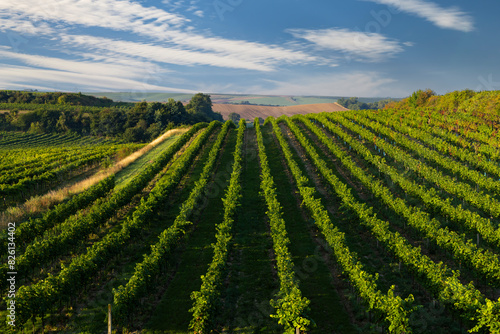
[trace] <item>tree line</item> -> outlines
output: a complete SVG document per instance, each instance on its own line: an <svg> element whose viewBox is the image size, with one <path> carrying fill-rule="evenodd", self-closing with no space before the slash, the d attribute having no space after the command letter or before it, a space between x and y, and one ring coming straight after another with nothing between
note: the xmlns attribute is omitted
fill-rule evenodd
<svg viewBox="0 0 500 334"><path fill-rule="evenodd" d="M389 103L395 101L391 99L386 99L378 101L372 102L367 103L359 101L359 97L351 97L349 98L341 98L337 100L337 103L346 108L352 110L364 110L371 109L375 110L382 109Z"/></svg>
<svg viewBox="0 0 500 334"><path fill-rule="evenodd" d="M7 112L0 113L0 130L7 131L23 131L31 133L77 133L81 135L89 135L121 138L129 142L146 142L155 138L167 129L181 125L194 124L200 122L209 122L213 120L223 121L222 116L212 110L212 103L209 95L197 93L187 105L170 98L167 103L153 102L154 103L143 102L132 104L132 107L118 106L111 106L99 108L93 112L87 112L73 108L58 110L49 107L50 103L44 104L40 103L39 108L33 111L24 112L14 109ZM0 102L3 96L17 97L12 103L33 103L34 100L21 101L18 97L34 93L21 92L13 93L9 91L0 91ZM56 93L46 93L54 95Z"/></svg>
<svg viewBox="0 0 500 334"><path fill-rule="evenodd" d="M112 100L105 97L100 98L79 93L48 92L27 91L0 90L0 103L18 103L49 104L59 104L88 106L103 107L108 107L120 105L130 105L129 103L115 102Z"/></svg>

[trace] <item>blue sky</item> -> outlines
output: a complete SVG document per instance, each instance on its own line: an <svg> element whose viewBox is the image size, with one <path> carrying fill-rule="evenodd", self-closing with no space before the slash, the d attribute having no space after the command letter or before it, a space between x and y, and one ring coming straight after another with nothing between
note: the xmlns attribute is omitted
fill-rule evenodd
<svg viewBox="0 0 500 334"><path fill-rule="evenodd" d="M0 89L29 89L86 92L97 91L241 93L246 94L404 97L419 89L430 88L441 94L460 89L488 90L500 89L500 46L498 17L500 1L430 0L204 0L0 0Z"/></svg>

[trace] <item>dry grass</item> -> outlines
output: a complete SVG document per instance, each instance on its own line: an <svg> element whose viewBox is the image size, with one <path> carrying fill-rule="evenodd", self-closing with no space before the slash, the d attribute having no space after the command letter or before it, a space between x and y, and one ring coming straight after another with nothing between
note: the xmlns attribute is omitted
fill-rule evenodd
<svg viewBox="0 0 500 334"><path fill-rule="evenodd" d="M109 168L100 171L86 179L69 186L55 190L50 191L43 195L32 197L24 203L14 207L10 207L0 215L0 227L5 227L10 222L18 221L28 215L33 215L44 211L51 206L60 203L70 196L80 193L101 181L107 177L120 171L132 163L168 138L178 134L182 134L190 129L173 129L160 136L147 145L118 162Z"/></svg>

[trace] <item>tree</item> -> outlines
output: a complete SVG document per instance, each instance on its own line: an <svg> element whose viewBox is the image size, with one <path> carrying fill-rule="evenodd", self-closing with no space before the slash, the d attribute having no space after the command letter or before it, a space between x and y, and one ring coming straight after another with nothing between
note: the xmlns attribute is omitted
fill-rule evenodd
<svg viewBox="0 0 500 334"><path fill-rule="evenodd" d="M202 114L211 117L213 113L212 106L212 102L210 97L211 96L206 94L200 93L196 93L192 98L186 107L187 111L192 114Z"/></svg>
<svg viewBox="0 0 500 334"><path fill-rule="evenodd" d="M162 103L158 102L154 102L150 104L149 103L145 116L144 114L144 118L148 124L149 125L150 125L156 122L155 117L156 112L162 109L163 109L164 105Z"/></svg>
<svg viewBox="0 0 500 334"><path fill-rule="evenodd" d="M409 106L415 108L424 105L430 97L436 95L436 93L430 89L426 89L425 91L419 90L415 92L408 98L408 102Z"/></svg>
<svg viewBox="0 0 500 334"><path fill-rule="evenodd" d="M67 119L65 114L63 113L62 112L57 122L56 127L57 132L61 133L68 132L69 130L69 128L67 124Z"/></svg>
<svg viewBox="0 0 500 334"><path fill-rule="evenodd" d="M212 109L212 102L209 95L201 93L196 93L186 107L186 109L191 116L191 122L194 123L199 122L216 120L223 121L223 116L219 113L215 113Z"/></svg>
<svg viewBox="0 0 500 334"><path fill-rule="evenodd" d="M127 113L127 121L124 128L128 128L135 127L140 120L145 118L146 115L148 110L148 106L147 102L143 102L136 104L134 108Z"/></svg>
<svg viewBox="0 0 500 334"><path fill-rule="evenodd" d="M9 121L8 120L7 114L3 113L0 113L0 130L4 130L4 131L9 129L10 125Z"/></svg>
<svg viewBox="0 0 500 334"><path fill-rule="evenodd" d="M92 119L91 130L94 135L117 136L123 133L124 127L127 120L127 116L121 109L115 109L105 108L97 114L93 115Z"/></svg>
<svg viewBox="0 0 500 334"><path fill-rule="evenodd" d="M51 110L40 109L35 112L39 115L39 116L44 128L45 129L49 132L52 132L56 130L56 127L59 119L61 115L61 111Z"/></svg>
<svg viewBox="0 0 500 334"><path fill-rule="evenodd" d="M165 128L168 124L172 122L176 124L189 123L189 118L185 108L181 101L175 101L174 99L170 98L166 104L162 105L162 108L155 111L155 121L161 123L162 128Z"/></svg>
<svg viewBox="0 0 500 334"><path fill-rule="evenodd" d="M29 112L27 113L22 113L17 116L17 117L12 119L12 124L18 128L23 131L27 131L29 130L32 123L39 122L43 124L41 118L37 112Z"/></svg>
<svg viewBox="0 0 500 334"><path fill-rule="evenodd" d="M239 124L238 123L241 118L241 116L237 113L233 113L235 112L228 114L228 119L232 120L235 124Z"/></svg>
<svg viewBox="0 0 500 334"><path fill-rule="evenodd" d="M135 127L133 128L127 128L124 133L123 136L124 139L129 142L139 142L143 141L145 136L145 130L139 127Z"/></svg>
<svg viewBox="0 0 500 334"><path fill-rule="evenodd" d="M44 131L43 127L40 122L32 122L28 131L29 133L34 134L43 134L44 132Z"/></svg>
<svg viewBox="0 0 500 334"><path fill-rule="evenodd" d="M65 104L69 103L67 101L67 97L66 95L62 95L60 96L59 96L58 100L58 104Z"/></svg>
<svg viewBox="0 0 500 334"><path fill-rule="evenodd" d="M160 135L162 130L161 123L157 122L150 125L146 131L146 136L148 141L152 141L153 140Z"/></svg>

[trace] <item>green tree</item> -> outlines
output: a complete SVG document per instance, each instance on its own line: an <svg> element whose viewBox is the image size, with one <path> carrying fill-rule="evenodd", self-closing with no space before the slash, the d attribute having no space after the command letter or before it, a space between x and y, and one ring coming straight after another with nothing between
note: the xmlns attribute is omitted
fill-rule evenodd
<svg viewBox="0 0 500 334"><path fill-rule="evenodd" d="M179 101L175 101L174 99L170 98L167 103L162 106L162 109L156 110L155 115L155 121L160 122L163 129L171 122L178 124L185 123L189 123L189 117L183 104Z"/></svg>
<svg viewBox="0 0 500 334"><path fill-rule="evenodd" d="M59 96L58 100L58 104L65 104L69 103L67 101L67 97L66 95L62 95L60 96Z"/></svg>
<svg viewBox="0 0 500 334"><path fill-rule="evenodd" d="M128 128L135 127L137 124L141 119L145 119L145 117L148 111L148 106L147 102L140 102L134 106L134 108L127 113L127 120L124 128Z"/></svg>
<svg viewBox="0 0 500 334"><path fill-rule="evenodd" d="M67 124L67 118L65 114L66 113L61 113L61 114L56 124L56 129L58 133L62 133L70 131L69 130L69 128Z"/></svg>
<svg viewBox="0 0 500 334"><path fill-rule="evenodd" d="M153 140L160 135L162 130L161 123L157 122L150 125L146 131L145 135L146 135L148 141L152 141Z"/></svg>
<svg viewBox="0 0 500 334"><path fill-rule="evenodd" d="M35 112L30 112L26 113L23 113L12 119L12 124L19 129L23 131L28 131L33 123L38 122L43 123L39 114Z"/></svg>
<svg viewBox="0 0 500 334"><path fill-rule="evenodd" d="M212 102L210 97L211 96L206 94L200 93L196 93L192 98L186 107L187 111L192 114L201 114L206 115L210 117L213 113L212 106Z"/></svg>
<svg viewBox="0 0 500 334"><path fill-rule="evenodd" d="M233 113L235 112L228 114L228 119L232 120L235 124L237 124L241 118L241 116L237 113Z"/></svg>
<svg viewBox="0 0 500 334"><path fill-rule="evenodd" d="M105 108L97 114L93 115L92 119L91 130L94 135L117 136L123 133L125 124L127 120L127 116L121 109L115 109Z"/></svg>
<svg viewBox="0 0 500 334"><path fill-rule="evenodd" d="M140 142L144 140L145 136L145 131L143 128L139 127L134 127L132 128L127 128L123 134L123 138L128 142Z"/></svg>
<svg viewBox="0 0 500 334"><path fill-rule="evenodd" d="M408 103L410 107L416 108L420 106L422 106L428 101L430 97L436 95L436 93L430 89L426 89L425 91L421 90L419 90L413 93L408 99Z"/></svg>
<svg viewBox="0 0 500 334"><path fill-rule="evenodd" d="M44 130L42 124L39 122L32 122L28 131L29 133L34 134L43 134L44 132Z"/></svg>

